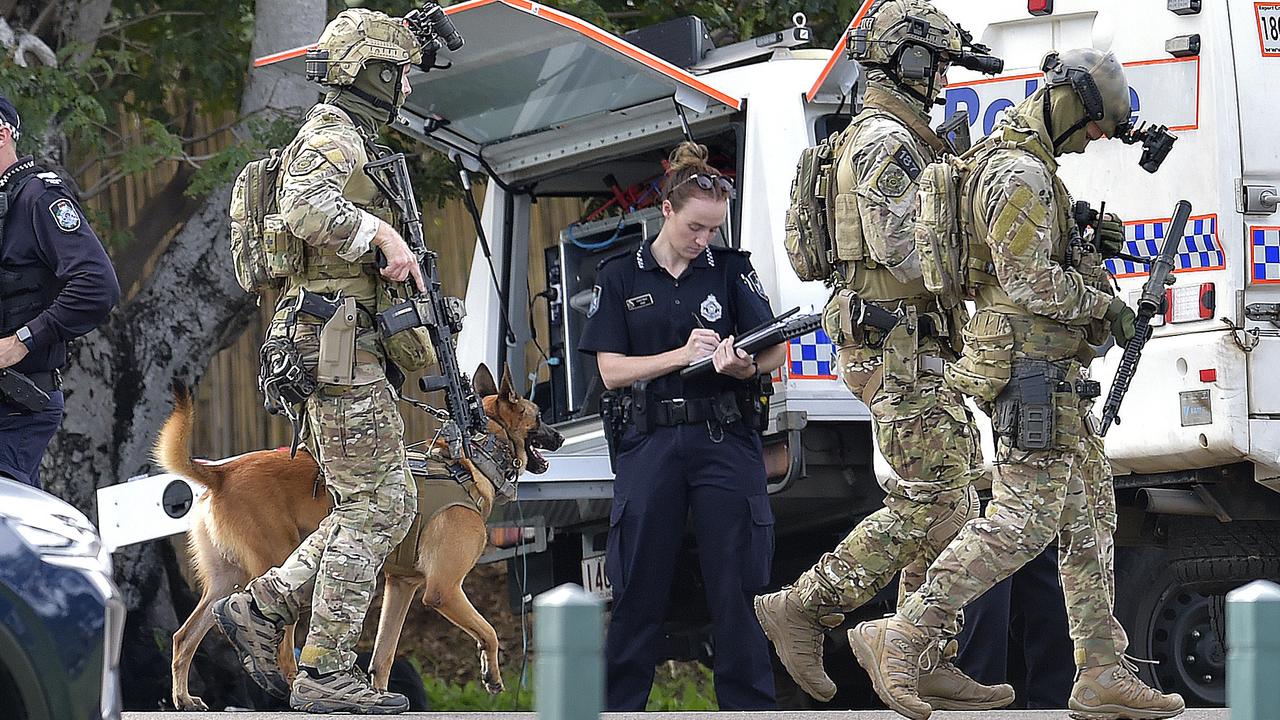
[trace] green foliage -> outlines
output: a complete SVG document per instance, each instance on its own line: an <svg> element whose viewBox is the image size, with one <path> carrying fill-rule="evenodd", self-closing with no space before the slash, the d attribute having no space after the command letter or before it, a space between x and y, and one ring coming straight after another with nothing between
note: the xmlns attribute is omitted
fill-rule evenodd
<svg viewBox="0 0 1280 720"><path fill-rule="evenodd" d="M717 711L718 707L713 685L713 675L711 669L697 662L676 662L670 661L658 667L655 676L654 683L646 707L646 711L670 712Z"/></svg>
<svg viewBox="0 0 1280 720"><path fill-rule="evenodd" d="M416 657L410 656L409 661L422 677L432 712L482 712L531 711L535 709L532 661L528 667L525 681L517 702L518 671L509 669L504 675L505 691L499 695L490 695L480 682L474 680L461 684L448 682L427 674ZM669 662L658 666L646 711L676 712L717 711L718 707L713 688L713 677L710 668L695 662Z"/></svg>

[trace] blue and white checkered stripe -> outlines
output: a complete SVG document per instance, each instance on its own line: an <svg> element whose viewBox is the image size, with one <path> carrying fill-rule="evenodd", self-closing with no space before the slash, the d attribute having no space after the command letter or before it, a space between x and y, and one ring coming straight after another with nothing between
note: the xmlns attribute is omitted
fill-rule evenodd
<svg viewBox="0 0 1280 720"><path fill-rule="evenodd" d="M1280 228L1271 227L1267 228L1251 228L1252 258L1252 280L1263 282L1280 282Z"/></svg>
<svg viewBox="0 0 1280 720"><path fill-rule="evenodd" d="M1181 245L1175 259L1175 271L1219 268L1225 265L1224 255L1218 240L1215 215L1201 218L1189 220ZM1126 225L1126 253L1142 257L1154 257L1158 255L1165 236L1165 232L1170 220ZM1113 274L1123 276L1147 274L1147 266L1119 259L1108 259L1105 264Z"/></svg>
<svg viewBox="0 0 1280 720"><path fill-rule="evenodd" d="M834 345L824 331L820 329L815 332L790 340L789 369L790 377L823 378L835 378L833 366Z"/></svg>

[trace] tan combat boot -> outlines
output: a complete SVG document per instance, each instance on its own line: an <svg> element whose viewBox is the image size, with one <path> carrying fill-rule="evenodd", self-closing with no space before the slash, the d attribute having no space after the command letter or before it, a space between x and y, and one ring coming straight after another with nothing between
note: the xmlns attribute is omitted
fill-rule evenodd
<svg viewBox="0 0 1280 720"><path fill-rule="evenodd" d="M832 700L837 689L823 669L823 649L824 629L837 627L844 619L843 614L820 606L815 601L821 592L816 580L805 573L796 583L777 592L754 598L755 614L765 634L772 643L779 658L791 677L802 690L817 700L825 702Z"/></svg>
<svg viewBox="0 0 1280 720"><path fill-rule="evenodd" d="M918 696L936 710L971 711L996 709L1008 706L1015 698L1014 689L1009 684L984 685L966 675L948 659L944 659L936 668L927 672L922 671L918 683Z"/></svg>
<svg viewBox="0 0 1280 720"><path fill-rule="evenodd" d="M1078 673L1069 700L1070 717L1080 720L1154 720L1173 717L1183 712L1185 705L1181 696L1177 694L1162 694L1145 684L1121 663L1081 669Z"/></svg>
<svg viewBox="0 0 1280 720"><path fill-rule="evenodd" d="M857 661L867 672L880 699L891 709L912 720L928 720L933 708L918 696L921 659L927 659L933 641L921 630L895 615L879 620L864 622L848 632L848 640Z"/></svg>
<svg viewBox="0 0 1280 720"><path fill-rule="evenodd" d="M365 673L353 667L346 670L318 676L311 668L301 668L293 684L289 702L292 709L315 714L348 713L374 715L386 715L403 713L409 709L408 699L403 694L373 689Z"/></svg>

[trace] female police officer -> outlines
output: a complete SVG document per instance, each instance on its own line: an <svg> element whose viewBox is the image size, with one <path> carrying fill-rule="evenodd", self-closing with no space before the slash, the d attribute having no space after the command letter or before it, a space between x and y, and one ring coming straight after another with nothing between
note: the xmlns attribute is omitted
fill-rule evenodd
<svg viewBox="0 0 1280 720"><path fill-rule="evenodd" d="M721 709L761 709L773 707L773 681L767 642L753 616L752 595L767 583L773 547L772 524L760 438L741 410L749 381L782 365L784 345L774 346L752 357L732 346L734 336L772 317L767 296L745 252L709 245L726 218L732 183L707 164L707 148L686 142L673 152L663 187L664 227L653 241L602 262L579 349L596 354L602 380L609 389L631 388L633 413L619 443L606 568L613 590L612 617L607 640L607 707L615 711L643 711L652 685L661 627L668 609L673 572L691 507L707 602L714 622L714 673L716 693ZM717 373L685 382L675 371L710 355Z"/></svg>

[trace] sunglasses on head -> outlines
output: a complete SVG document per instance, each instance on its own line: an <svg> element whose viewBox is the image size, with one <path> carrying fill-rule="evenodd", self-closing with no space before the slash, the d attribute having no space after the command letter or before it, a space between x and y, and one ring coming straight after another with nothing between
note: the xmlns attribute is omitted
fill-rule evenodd
<svg viewBox="0 0 1280 720"><path fill-rule="evenodd" d="M710 191L714 188L727 195L732 195L734 190L734 186L731 180L724 176L720 175L712 175L704 173L695 173L671 188L671 193L683 185L691 181L696 182L699 188L705 191Z"/></svg>

